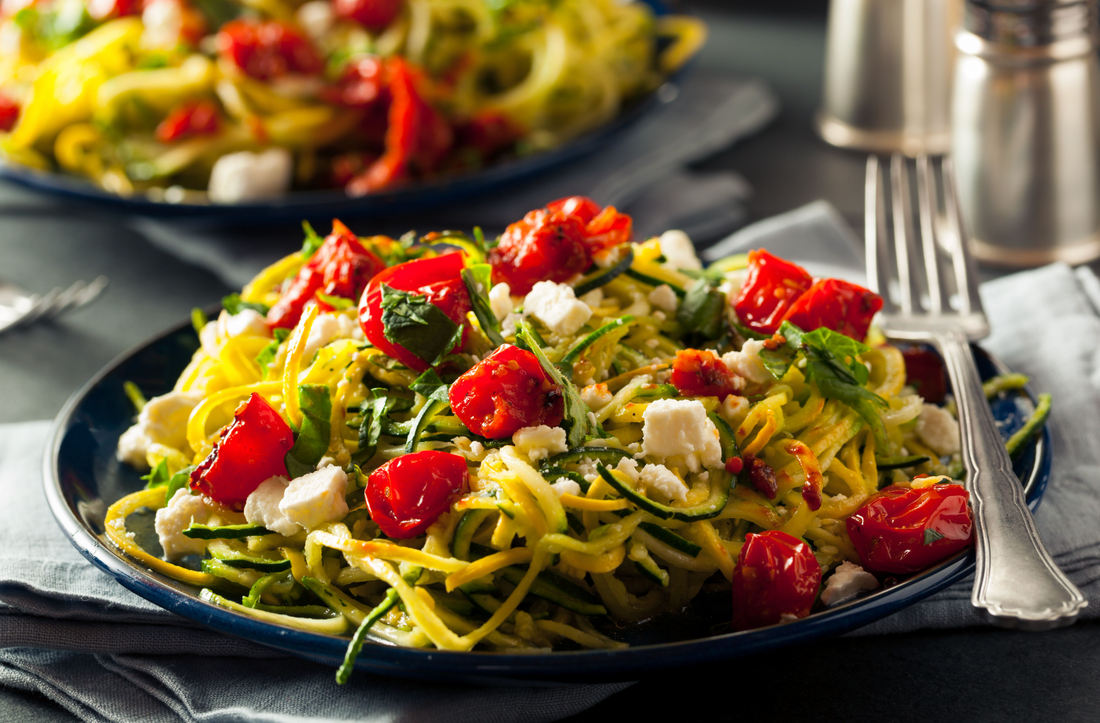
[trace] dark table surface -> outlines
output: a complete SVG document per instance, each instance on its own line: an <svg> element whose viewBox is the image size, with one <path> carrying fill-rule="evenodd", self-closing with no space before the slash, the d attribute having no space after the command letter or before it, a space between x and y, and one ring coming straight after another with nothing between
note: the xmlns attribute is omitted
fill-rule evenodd
<svg viewBox="0 0 1100 723"><path fill-rule="evenodd" d="M847 637L704 669L661 673L653 682L633 686L574 719L587 722L636 718L681 720L713 715L723 718L934 721L1100 721L1100 623L1083 623L1061 631L1031 634L983 628L877 637ZM0 335L0 423L52 418L74 390L109 360L150 335L184 318L193 307L208 305L230 291L214 275L165 255L115 218L0 185L0 276L39 292L103 274L110 278L110 288L92 305L48 322ZM765 78L783 102L779 118L759 135L704 162L704 168L737 170L756 191L748 206L751 219L764 218L824 197L834 204L857 230L861 227L864 157L829 147L812 135L810 121L820 95L826 13L817 3L712 0L690 4L711 24L711 40L701 59L702 68ZM74 721L69 713L38 694L0 688L0 721Z"/></svg>

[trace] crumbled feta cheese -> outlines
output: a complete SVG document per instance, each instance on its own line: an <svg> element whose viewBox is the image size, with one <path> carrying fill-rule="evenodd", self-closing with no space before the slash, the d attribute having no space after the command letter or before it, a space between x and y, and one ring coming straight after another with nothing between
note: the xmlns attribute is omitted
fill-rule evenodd
<svg viewBox="0 0 1100 723"><path fill-rule="evenodd" d="M261 525L272 531L285 536L290 536L302 531L301 527L287 518L285 514L280 510L280 506L290 482L285 476L274 476L263 482L247 498L244 510L245 518L250 524Z"/></svg>
<svg viewBox="0 0 1100 723"><path fill-rule="evenodd" d="M307 530L311 530L327 522L340 520L349 512L345 498L347 483L346 473L340 467L329 466L295 479L288 486L278 507L288 520L299 525Z"/></svg>
<svg viewBox="0 0 1100 723"><path fill-rule="evenodd" d="M598 267L606 269L614 266L620 262L625 256L626 252L630 244L620 244L620 245L604 249L596 252L593 256L593 260Z"/></svg>
<svg viewBox="0 0 1100 723"><path fill-rule="evenodd" d="M562 477L556 480L551 486L559 497L565 494L570 494L576 496L582 496L581 487L577 482L568 478Z"/></svg>
<svg viewBox="0 0 1100 723"><path fill-rule="evenodd" d="M665 459L682 456L690 471L698 472L701 464L705 467L718 467L722 465L721 449L718 430L708 418L706 408L699 400L660 399L648 404L643 414L643 447L645 455Z"/></svg>
<svg viewBox="0 0 1100 723"><path fill-rule="evenodd" d="M282 196L290 187L292 164L291 154L283 148L273 148L258 154L247 151L226 154L216 161L212 169L208 189L210 200L217 203L234 203Z"/></svg>
<svg viewBox="0 0 1100 723"><path fill-rule="evenodd" d="M609 390L606 383L589 384L580 390L580 395L583 402L591 409L597 411L601 409L611 402L613 395Z"/></svg>
<svg viewBox="0 0 1100 723"><path fill-rule="evenodd" d="M628 457L621 458L615 469L629 478L633 482L637 482L639 478L639 466L635 459Z"/></svg>
<svg viewBox="0 0 1100 723"><path fill-rule="evenodd" d="M718 414L734 428L741 424L747 415L750 405L748 401L745 397L734 394L730 394L723 399L718 409Z"/></svg>
<svg viewBox="0 0 1100 723"><path fill-rule="evenodd" d="M955 418L946 409L930 404L923 406L915 427L915 431L922 441L940 455L951 455L959 452L961 448L959 425Z"/></svg>
<svg viewBox="0 0 1100 723"><path fill-rule="evenodd" d="M339 336L342 329L347 327L340 322L344 315L324 313L317 316L312 325L304 347L302 359L307 362L311 359L317 350L328 344Z"/></svg>
<svg viewBox="0 0 1100 723"><path fill-rule="evenodd" d="M514 304L510 294L510 285L502 282L495 285L489 291L488 296L491 310L494 315L499 321L503 321L506 317L514 311Z"/></svg>
<svg viewBox="0 0 1100 723"><path fill-rule="evenodd" d="M262 336L266 337L271 336L266 317L255 310L246 308L233 315L226 315L225 322L225 335L231 338L245 336Z"/></svg>
<svg viewBox="0 0 1100 723"><path fill-rule="evenodd" d="M318 462L315 467L315 469L321 469L325 467L337 465L337 460L333 457L324 454Z"/></svg>
<svg viewBox="0 0 1100 723"><path fill-rule="evenodd" d="M577 465L577 471L589 483L593 482L598 478L597 463L593 460L586 457L581 460Z"/></svg>
<svg viewBox="0 0 1100 723"><path fill-rule="evenodd" d="M151 446L158 444L180 450L189 450L186 435L186 424L192 410L202 400L202 393L197 391L185 392L174 391L147 401L134 425L124 432L119 441L116 453L118 459L138 469L148 468L147 455Z"/></svg>
<svg viewBox="0 0 1100 723"><path fill-rule="evenodd" d="M479 462L484 459L486 452L485 448L479 441L471 441L468 437L462 436L454 438L452 441L460 454L470 460Z"/></svg>
<svg viewBox="0 0 1100 723"><path fill-rule="evenodd" d="M768 370L759 356L760 351L764 348L764 342L757 340L746 340L743 345L741 351L728 352L722 356L722 361L732 373L757 384L763 384L775 379Z"/></svg>
<svg viewBox="0 0 1100 723"><path fill-rule="evenodd" d="M326 36L335 22L335 14L331 3L326 0L312 0L300 6L296 12L296 19L299 25L311 39L317 40Z"/></svg>
<svg viewBox="0 0 1100 723"><path fill-rule="evenodd" d="M655 349L659 346L660 342L657 338L650 338L652 339L647 339L644 343L645 346L650 349Z"/></svg>
<svg viewBox="0 0 1100 723"><path fill-rule="evenodd" d="M879 588L879 583L875 576L867 572L861 567L850 562L843 562L826 581L825 587L821 594L821 600L827 606L835 605L855 597L860 592L866 590L873 590Z"/></svg>
<svg viewBox="0 0 1100 723"><path fill-rule="evenodd" d="M684 482L677 477L673 472L663 465L659 464L649 464L642 468L639 476L641 481L645 486L647 490L655 490L662 496L670 500L685 501L688 489Z"/></svg>
<svg viewBox="0 0 1100 723"><path fill-rule="evenodd" d="M654 306L667 312L675 312L678 305L678 299L676 295L668 284L661 284L648 294L647 299Z"/></svg>
<svg viewBox="0 0 1100 723"><path fill-rule="evenodd" d="M550 281L537 282L524 300L524 308L526 312L536 317L555 333L564 336L576 333L592 316L592 311L588 305L576 298L572 287Z"/></svg>
<svg viewBox="0 0 1100 723"><path fill-rule="evenodd" d="M568 451L565 429L544 425L520 428L513 436L513 442L520 452L524 453L533 461L544 459L551 455Z"/></svg>
<svg viewBox="0 0 1100 723"><path fill-rule="evenodd" d="M502 334L505 336L514 336L516 332L517 323L525 318L525 314L516 312L508 313L502 320L501 323Z"/></svg>
<svg viewBox="0 0 1100 723"><path fill-rule="evenodd" d="M152 50L172 50L179 44L183 21L182 3L175 0L154 0L145 5L141 18L143 30L140 40L140 45L143 49Z"/></svg>
<svg viewBox="0 0 1100 723"><path fill-rule="evenodd" d="M205 550L206 544L205 540L187 538L181 532L192 524L204 524L209 514L205 498L200 495L191 495L188 489L178 489L166 507L157 510L154 525L166 558L174 558L189 554L202 554Z"/></svg>
<svg viewBox="0 0 1100 723"><path fill-rule="evenodd" d="M660 252L665 258L668 265L676 269L702 270L702 264L695 252L693 244L687 234L679 230L670 230L663 233L659 239Z"/></svg>

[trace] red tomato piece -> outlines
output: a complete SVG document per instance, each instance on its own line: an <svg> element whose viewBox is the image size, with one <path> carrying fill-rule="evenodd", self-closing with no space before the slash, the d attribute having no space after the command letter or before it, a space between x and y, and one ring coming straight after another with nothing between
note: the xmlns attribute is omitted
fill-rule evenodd
<svg viewBox="0 0 1100 723"><path fill-rule="evenodd" d="M713 351L696 349L679 350L674 361L671 382L683 396L714 396L722 399L735 391L733 374Z"/></svg>
<svg viewBox="0 0 1100 723"><path fill-rule="evenodd" d="M12 130L17 123L21 110L20 106L17 102L0 92L0 132L8 132Z"/></svg>
<svg viewBox="0 0 1100 723"><path fill-rule="evenodd" d="M968 504L969 494L962 486L954 484L937 484L921 489L890 485L873 497L847 519L847 529L852 542L866 569L883 573L912 573L923 569L971 545L972 519Z"/></svg>
<svg viewBox="0 0 1100 723"><path fill-rule="evenodd" d="M333 0L333 11L337 17L352 20L368 29L376 32L382 30L392 23L402 9L403 0Z"/></svg>
<svg viewBox="0 0 1100 723"><path fill-rule="evenodd" d="M459 326L465 325L467 312L472 308L467 290L460 276L464 263L462 254L456 252L439 256L408 261L386 269L373 278L361 298L359 309L359 319L362 330L371 343L392 358L417 371L425 371L430 365L402 347L388 340L385 336L382 320L382 284L398 290L422 294Z"/></svg>
<svg viewBox="0 0 1100 723"><path fill-rule="evenodd" d="M817 597L822 577L821 569L809 546L801 540L781 531L766 531L758 534L748 533L737 562L732 579L732 627L736 630L747 630L776 624L783 621L784 616L790 615L800 618L808 615Z"/></svg>
<svg viewBox="0 0 1100 723"><path fill-rule="evenodd" d="M917 347L913 347L903 351L903 357L905 362L907 383L915 387L920 396L927 402L935 404L942 404L946 396L947 384L944 364L941 358L933 351Z"/></svg>
<svg viewBox="0 0 1100 723"><path fill-rule="evenodd" d="M839 279L827 279L818 281L797 299L787 312L784 319L807 332L824 326L859 341L865 340L873 316L883 307L883 301L880 296L869 290Z"/></svg>
<svg viewBox="0 0 1100 723"><path fill-rule="evenodd" d="M93 20L100 22L112 18L141 14L141 3L137 0L88 0L86 7L88 14Z"/></svg>
<svg viewBox="0 0 1100 723"><path fill-rule="evenodd" d="M632 216L618 212L613 206L607 206L598 215L585 225L585 241L590 253L594 256L601 252L630 242L632 235Z"/></svg>
<svg viewBox="0 0 1100 723"><path fill-rule="evenodd" d="M522 134L522 130L505 115L495 111L482 111L456 129L460 146L474 149L482 160L491 158L514 143Z"/></svg>
<svg viewBox="0 0 1100 723"><path fill-rule="evenodd" d="M490 251L489 260L497 280L507 282L513 295L526 295L539 280L562 282L584 271L591 263L591 258L584 241L584 226L578 218L564 213L539 209L528 213L522 220L507 227L497 247Z"/></svg>
<svg viewBox="0 0 1100 723"><path fill-rule="evenodd" d="M294 444L293 430L272 407L256 392L236 408L234 415L234 421L221 431L220 438L209 455L190 473L191 488L232 509L242 510L247 498L261 483L274 476L288 476L284 457Z"/></svg>
<svg viewBox="0 0 1100 723"><path fill-rule="evenodd" d="M812 286L814 280L804 269L797 265L776 257L763 250L755 250L748 253L749 264L747 275L733 306L742 323L751 330L763 334L773 334L781 324L789 309L800 296Z"/></svg>
<svg viewBox="0 0 1100 723"><path fill-rule="evenodd" d="M317 292L354 301L363 293L369 281L385 268L385 262L361 244L356 236L340 221L334 219L332 232L298 273L278 301L268 312L267 319L273 328L293 328L298 322L306 303L315 300L324 312L333 308L317 298Z"/></svg>
<svg viewBox="0 0 1100 723"><path fill-rule="evenodd" d="M186 102L173 109L157 127L155 133L158 140L164 143L168 143L183 138L196 135L207 135L217 133L220 124L217 107L212 101L203 99L195 101Z"/></svg>
<svg viewBox="0 0 1100 723"><path fill-rule="evenodd" d="M420 535L448 509L453 498L468 491L468 478L466 461L463 457L435 450L426 450L403 455L384 464L369 475L365 492L366 504L372 520L377 523L384 534L393 539L407 539Z"/></svg>
<svg viewBox="0 0 1100 723"><path fill-rule="evenodd" d="M292 25L277 21L261 21L240 19L224 24L217 34L217 48L220 56L234 64L248 76L261 80L268 80L290 74L317 74L322 70L323 64L309 41Z"/></svg>
<svg viewBox="0 0 1100 723"><path fill-rule="evenodd" d="M751 454L742 454L743 469L747 470L748 479L753 488L770 500L776 497L778 490L777 478L774 470L761 459Z"/></svg>
<svg viewBox="0 0 1100 723"><path fill-rule="evenodd" d="M508 438L523 427L542 425L557 427L563 419L564 401L561 388L548 377L533 353L511 345L503 345L457 379L449 389L449 399L452 410L473 433L492 439Z"/></svg>
<svg viewBox="0 0 1100 723"><path fill-rule="evenodd" d="M590 198L583 196L573 196L560 199L547 204L547 210L560 212L568 216L576 217L586 226L604 210Z"/></svg>
<svg viewBox="0 0 1100 723"><path fill-rule="evenodd" d="M368 56L347 64L334 88L327 89L326 99L350 107L362 108L378 103L388 101L388 92L385 67L381 58L377 56Z"/></svg>

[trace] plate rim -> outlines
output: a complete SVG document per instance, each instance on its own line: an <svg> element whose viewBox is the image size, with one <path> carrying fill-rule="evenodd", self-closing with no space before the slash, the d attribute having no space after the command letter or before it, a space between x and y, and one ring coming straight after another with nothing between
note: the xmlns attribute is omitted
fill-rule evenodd
<svg viewBox="0 0 1100 723"><path fill-rule="evenodd" d="M611 650L558 651L546 654L519 654L488 651L446 651L398 647L375 643L364 644L355 669L403 677L501 683L510 680L562 682L631 680L644 673L734 659L795 644L839 636L911 606L970 574L975 568L974 547L952 556L934 568L917 574L898 584L788 624L740 632ZM212 629L298 657L337 665L343 657L348 638L309 632L259 620L206 602L172 587L162 575L140 565L87 528L67 503L60 481L60 452L66 436L74 425L74 415L87 396L122 365L151 346L191 328L190 320L184 320L131 346L105 365L72 395L52 422L43 455L43 486L52 515L71 542L85 558L125 588L164 609ZM1044 424L1042 434L1032 443L1036 459L1022 481L1030 510L1035 513L1051 478L1052 452L1049 424ZM1001 360L974 343L971 350L986 357L1000 373L1011 371ZM1035 397L1029 387L1023 390L1034 402Z"/></svg>

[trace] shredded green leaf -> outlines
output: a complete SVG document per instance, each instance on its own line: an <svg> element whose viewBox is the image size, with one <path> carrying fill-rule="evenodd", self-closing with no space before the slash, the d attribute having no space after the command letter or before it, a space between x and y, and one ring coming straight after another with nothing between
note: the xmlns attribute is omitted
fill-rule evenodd
<svg viewBox="0 0 1100 723"><path fill-rule="evenodd" d="M712 339L720 336L726 303L726 298L723 293L713 288L707 279L699 278L689 287L677 311L677 320L688 333L695 333Z"/></svg>
<svg viewBox="0 0 1100 723"><path fill-rule="evenodd" d="M316 470L316 466L327 451L330 439L331 400L327 385L300 385L298 391L303 420L294 445L285 457L286 467L292 479L302 476Z"/></svg>
<svg viewBox="0 0 1100 723"><path fill-rule="evenodd" d="M308 221L303 221L302 226L305 236L301 252L304 259L309 260L323 244L324 240L313 228Z"/></svg>
<svg viewBox="0 0 1100 723"><path fill-rule="evenodd" d="M569 448L581 447L588 439L603 437L607 434L599 423L595 421L590 409L581 398L576 388L546 356L541 347L537 342L532 328L528 322L520 321L517 325L517 340L523 340L526 348L535 354L544 370L553 381L561 387L564 400L564 417L561 425L566 431Z"/></svg>
<svg viewBox="0 0 1100 723"><path fill-rule="evenodd" d="M384 335L387 340L402 347L427 364L434 366L457 345L461 342L462 326L457 324L440 309L429 301L425 296L396 289L382 283L382 319Z"/></svg>
<svg viewBox="0 0 1100 723"><path fill-rule="evenodd" d="M250 302L244 302L238 293L234 293L227 296L222 299L222 305L230 315L235 315L245 309L251 309L256 311L262 315L266 315L270 307L262 303Z"/></svg>

